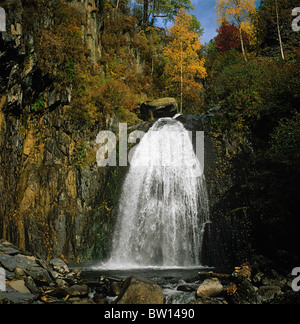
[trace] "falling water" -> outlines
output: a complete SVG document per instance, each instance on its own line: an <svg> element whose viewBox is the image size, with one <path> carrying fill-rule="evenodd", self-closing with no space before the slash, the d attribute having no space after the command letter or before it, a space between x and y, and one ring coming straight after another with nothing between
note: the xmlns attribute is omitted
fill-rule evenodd
<svg viewBox="0 0 300 324"><path fill-rule="evenodd" d="M192 143L188 132L179 121L169 118L164 118L157 121L150 130L142 139L137 147L131 160L131 166L123 186L119 204L118 221L114 234L111 257L107 265L112 268L153 267L186 267L199 266L201 262L200 258L204 228L209 219L208 202L203 168L194 152Z"/></svg>

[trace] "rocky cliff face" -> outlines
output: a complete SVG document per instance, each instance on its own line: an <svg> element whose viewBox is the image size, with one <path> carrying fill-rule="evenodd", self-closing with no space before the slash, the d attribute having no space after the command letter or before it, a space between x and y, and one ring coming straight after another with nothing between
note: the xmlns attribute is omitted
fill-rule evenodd
<svg viewBox="0 0 300 324"><path fill-rule="evenodd" d="M10 240L21 248L37 253L46 258L63 255L67 259L77 259L83 257L89 257L94 253L104 256L110 229L108 225L112 218L111 208L112 200L116 195L118 184L115 175L117 171L106 168L98 168L95 157L97 148L95 141L97 133L101 130L99 125L92 125L88 130L84 127L80 128L73 119L71 112L72 87L55 87L52 79L38 67L34 39L34 33L42 26L52 25L52 17L55 1L47 1L47 8L39 21L34 21L32 28L28 30L25 20L29 13L29 6L36 6L36 1L5 1L7 33L0 33L0 166L0 237ZM103 9L101 1L71 1L70 6L75 7L86 21L83 27L85 40L91 54L90 59L95 63L99 57L100 51L98 34L102 22L96 14Z"/></svg>
<svg viewBox="0 0 300 324"><path fill-rule="evenodd" d="M205 166L204 170L208 192L211 223L206 225L203 249L202 262L207 265L225 269L233 265L248 259L253 252L253 248L252 241L253 237L251 221L248 212L248 206L242 201L239 198L240 187L244 184L247 172L244 161L248 158L251 153L251 146L249 143L244 145L243 152L236 152L241 148L228 136L221 134L215 130L211 121L213 118L222 113L220 107L216 107L201 115L187 115L176 118L181 121L187 130L195 132L198 131L204 131L205 135L205 146L204 150L205 160Z"/></svg>

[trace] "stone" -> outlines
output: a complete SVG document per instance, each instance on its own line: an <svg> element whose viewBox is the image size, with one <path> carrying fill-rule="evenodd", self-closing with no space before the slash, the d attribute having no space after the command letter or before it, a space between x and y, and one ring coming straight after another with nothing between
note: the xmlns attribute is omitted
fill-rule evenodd
<svg viewBox="0 0 300 324"><path fill-rule="evenodd" d="M114 303L119 304L164 304L164 296L161 288L156 284L147 279L139 277L132 276L127 278L123 285L121 293Z"/></svg>
<svg viewBox="0 0 300 324"><path fill-rule="evenodd" d="M17 277L21 277L25 275L25 273L23 269L21 268L16 268L14 272L15 276Z"/></svg>
<svg viewBox="0 0 300 324"><path fill-rule="evenodd" d="M262 302L269 302L273 299L278 295L282 294L282 291L280 287L278 286L262 286L258 289L257 293L260 298Z"/></svg>
<svg viewBox="0 0 300 324"><path fill-rule="evenodd" d="M26 286L24 280L16 280L18 281L13 281L9 283L9 286L15 290L17 292L21 294L28 294L32 293L30 291Z"/></svg>
<svg viewBox="0 0 300 324"><path fill-rule="evenodd" d="M2 246L0 244L0 253L2 253L8 255L13 255L11 256L18 254L19 252L16 248L12 247L8 247Z"/></svg>
<svg viewBox="0 0 300 324"><path fill-rule="evenodd" d="M59 273L65 274L70 272L69 269L67 265L62 259L57 258L50 261L50 264L53 268L53 270L58 272Z"/></svg>
<svg viewBox="0 0 300 324"><path fill-rule="evenodd" d="M38 294L38 296L41 292L41 291L36 285L32 277L29 276L24 279L24 281L26 286L30 291L30 292L34 294Z"/></svg>
<svg viewBox="0 0 300 324"><path fill-rule="evenodd" d="M27 256L19 254L17 256L16 254L13 258L16 262L19 268L30 270L35 267L38 267L38 265L36 262L36 258L32 256Z"/></svg>
<svg viewBox="0 0 300 324"><path fill-rule="evenodd" d="M14 271L18 266L17 262L11 257L6 255L0 254L0 266L1 266L7 270L11 272L15 272Z"/></svg>
<svg viewBox="0 0 300 324"><path fill-rule="evenodd" d="M111 284L111 290L115 296L119 296L120 295L122 290L121 289L120 284L119 286L118 282L114 281Z"/></svg>
<svg viewBox="0 0 300 324"><path fill-rule="evenodd" d="M215 297L219 295L223 292L224 288L222 284L221 284L219 280L207 279L198 287L196 294L197 298L198 297L206 299L205 298Z"/></svg>
<svg viewBox="0 0 300 324"><path fill-rule="evenodd" d="M0 304L30 304L36 299L36 295L29 293L21 293L15 290L9 285L7 285L7 291L5 292L1 292L0 290Z"/></svg>
<svg viewBox="0 0 300 324"><path fill-rule="evenodd" d="M237 284L235 284L231 283L231 289L227 288L225 291L227 297L226 300L234 304L261 304L261 303L255 290L255 289L249 280L243 280Z"/></svg>
<svg viewBox="0 0 300 324"><path fill-rule="evenodd" d="M34 280L38 285L50 284L52 281L52 280L49 275L49 274L46 269L40 268L35 268L28 272L28 273Z"/></svg>
<svg viewBox="0 0 300 324"><path fill-rule="evenodd" d="M180 285L177 287L177 291L189 292L193 292L197 290L193 287L189 285Z"/></svg>
<svg viewBox="0 0 300 324"><path fill-rule="evenodd" d="M61 279L56 279L56 282L57 286L61 288L64 287L68 286L67 282L65 280Z"/></svg>
<svg viewBox="0 0 300 324"><path fill-rule="evenodd" d="M178 104L175 98L163 98L161 99L156 100L149 102L143 103L140 108L140 114L142 119L146 121L153 120L153 118L173 117L177 114L178 108Z"/></svg>
<svg viewBox="0 0 300 324"><path fill-rule="evenodd" d="M74 285L67 289L66 290L67 294L71 296L69 297L84 297L88 295L89 291L89 290L88 286L84 284L85 285Z"/></svg>

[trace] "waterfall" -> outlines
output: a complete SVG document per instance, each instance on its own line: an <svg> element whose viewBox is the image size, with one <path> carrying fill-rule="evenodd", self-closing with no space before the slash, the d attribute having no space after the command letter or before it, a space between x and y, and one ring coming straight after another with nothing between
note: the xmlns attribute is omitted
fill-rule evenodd
<svg viewBox="0 0 300 324"><path fill-rule="evenodd" d="M131 160L131 165L124 183L119 203L118 218L113 238L111 257L106 265L111 268L154 267L186 267L199 266L201 262L201 251L204 228L209 219L208 201L203 168L194 151L189 133L178 120L170 118L163 118L158 120L140 142L136 148Z"/></svg>

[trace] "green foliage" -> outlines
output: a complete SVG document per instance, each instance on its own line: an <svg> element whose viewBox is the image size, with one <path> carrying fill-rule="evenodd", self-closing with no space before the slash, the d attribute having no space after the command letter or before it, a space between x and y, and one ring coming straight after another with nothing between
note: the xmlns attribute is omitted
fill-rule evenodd
<svg viewBox="0 0 300 324"><path fill-rule="evenodd" d="M208 75L204 84L205 94L205 100L209 108L218 107L214 116L209 117L213 131L213 135L224 140L227 144L226 153L235 162L241 161L239 173L243 175L242 184L235 186L235 195L239 206L249 206L247 212L251 219L256 246L260 252L270 256L280 250L286 250L298 256L295 238L299 237L300 220L298 203L300 190L299 186L300 172L300 133L299 102L300 76L299 33L292 32L291 25L291 9L297 6L296 1L278 0L279 20L285 57L283 61L280 51L275 5L275 1L269 0L263 0L252 22L254 35L247 49L248 62L246 62L240 52L226 47L236 47L224 42L227 51L222 51L223 55L218 52L215 40L207 44L202 52L206 62L206 68Z"/></svg>
<svg viewBox="0 0 300 324"><path fill-rule="evenodd" d="M45 28L41 28L39 32L35 33L35 44L38 57L38 63L41 70L55 78L58 86L62 86L70 84L76 77L79 69L87 64L88 64L87 59L88 53L84 44L81 26L83 25L83 21L79 12L67 3L61 1L57 1L54 16L54 23L52 27Z"/></svg>
<svg viewBox="0 0 300 324"><path fill-rule="evenodd" d="M31 110L33 112L38 112L42 111L45 107L44 93L40 93L37 99L31 107L30 111Z"/></svg>
<svg viewBox="0 0 300 324"><path fill-rule="evenodd" d="M275 129L271 135L271 145L270 149L268 153L269 158L274 162L284 165L286 167L294 169L298 169L298 173L300 170L300 113L296 113L296 115L288 119L284 118Z"/></svg>
<svg viewBox="0 0 300 324"><path fill-rule="evenodd" d="M224 115L220 116L222 120L222 128L220 131L226 131L233 134L253 128L262 117L270 116L270 119L275 121L286 113L296 109L299 98L299 93L297 89L300 81L297 72L299 68L298 64L293 64L261 57L251 59L246 65L240 54L234 50L222 56L217 55L215 61L209 71L213 76L210 80L210 88L206 87L207 90L206 95L208 100L212 101L214 105L221 105L224 110Z"/></svg>

